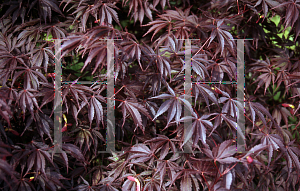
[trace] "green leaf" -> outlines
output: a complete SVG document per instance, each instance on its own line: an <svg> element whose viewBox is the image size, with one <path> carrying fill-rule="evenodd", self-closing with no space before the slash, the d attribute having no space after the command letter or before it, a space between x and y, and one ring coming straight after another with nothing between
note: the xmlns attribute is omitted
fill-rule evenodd
<svg viewBox="0 0 300 191"><path fill-rule="evenodd" d="M280 21L280 16L278 15L276 15L270 19L271 21L275 23L275 24L277 28Z"/></svg>
<svg viewBox="0 0 300 191"><path fill-rule="evenodd" d="M297 121L297 117L293 116L295 117L289 116L289 120L293 123L296 123Z"/></svg>
<svg viewBox="0 0 300 191"><path fill-rule="evenodd" d="M275 96L272 98L276 101L278 101L280 97L281 93L281 91L280 91L278 92L277 92Z"/></svg>

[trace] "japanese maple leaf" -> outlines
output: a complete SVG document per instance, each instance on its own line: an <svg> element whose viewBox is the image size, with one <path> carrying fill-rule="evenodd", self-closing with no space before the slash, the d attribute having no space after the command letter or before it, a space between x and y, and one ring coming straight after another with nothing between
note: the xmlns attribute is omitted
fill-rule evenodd
<svg viewBox="0 0 300 191"><path fill-rule="evenodd" d="M193 21L196 16L194 15L190 15L190 7L183 11L183 10L176 8L176 10L166 10L166 15L167 15L172 18L171 19L175 21L174 24L173 30L175 30L175 34L174 32L175 37L181 39L185 39L189 38L190 34L190 27L187 27L188 23Z"/></svg>
<svg viewBox="0 0 300 191"><path fill-rule="evenodd" d="M91 186L88 181L87 181L81 176L80 176L83 181L83 184L80 184L74 188L74 190L89 191L94 191L95 188L96 190L96 186Z"/></svg>
<svg viewBox="0 0 300 191"><path fill-rule="evenodd" d="M292 86L292 88L291 89L293 97L290 98L292 98L299 97L300 95L300 89L298 86L297 88L297 83L298 84L300 84L300 72L296 71L298 72L293 72L289 75L288 79L289 77L289 80L295 81L294 82L289 84L288 87L291 86ZM296 86L296 87L293 87L294 86L296 85ZM290 88L285 88L288 89Z"/></svg>
<svg viewBox="0 0 300 191"><path fill-rule="evenodd" d="M20 69L21 71L16 72L13 77L12 82L13 85L19 77L23 74L24 76L24 88L27 89L33 89L37 90L39 86L40 82L39 78L43 82L47 82L47 81L46 77L40 72L36 70L41 68L40 67L34 66L35 67L31 67L25 66L27 67L17 67L14 69Z"/></svg>
<svg viewBox="0 0 300 191"><path fill-rule="evenodd" d="M78 34L73 34L68 36L68 40L67 38L63 43L61 48L62 52L61 57L63 57L70 52L76 48L78 48L81 44L81 46L85 44L87 42L88 38L88 36L79 34L77 33Z"/></svg>
<svg viewBox="0 0 300 191"><path fill-rule="evenodd" d="M275 120L278 124L279 126L282 120L282 118L287 126L288 126L288 117L292 115L291 114L289 110L284 107L278 106L276 106L273 111L272 115Z"/></svg>
<svg viewBox="0 0 300 191"><path fill-rule="evenodd" d="M208 65L207 69L211 69L211 80L214 81L222 81L224 77L224 73L226 73L231 81L237 79L236 72L237 70L235 62L231 57L226 58L226 59L219 63L215 62L212 64Z"/></svg>
<svg viewBox="0 0 300 191"><path fill-rule="evenodd" d="M276 150L280 149L284 149L284 141L279 135L275 134L267 134L261 133L257 135L262 135L261 143L262 145L266 145L268 148L268 165L270 165L273 154L273 151Z"/></svg>
<svg viewBox="0 0 300 191"><path fill-rule="evenodd" d="M161 179L160 178L157 174L155 177L154 175L151 179L147 178L145 181L145 184L143 188L144 190L151 191L155 191L159 190L166 191L166 190L165 186L160 184Z"/></svg>
<svg viewBox="0 0 300 191"><path fill-rule="evenodd" d="M275 74L270 70L263 69L259 71L263 73L256 79L254 83L258 82L258 84L256 90L254 91L254 95L258 89L264 84L265 84L264 94L265 96L266 90L269 86L272 81L272 84L274 84L275 78Z"/></svg>
<svg viewBox="0 0 300 191"><path fill-rule="evenodd" d="M180 180L180 189L186 191L199 190L199 181L201 181L200 179L196 177L197 176L195 175L200 173L196 170L190 169L183 169L178 172L177 172L172 180L172 184L174 184L175 181L179 179Z"/></svg>
<svg viewBox="0 0 300 191"><path fill-rule="evenodd" d="M155 49L161 48L161 50L166 51L171 54L170 59L176 56L183 55L184 55L184 51L179 51L182 49L183 43L185 41L179 40L175 37L173 33L165 33L156 39L154 43L156 44Z"/></svg>
<svg viewBox="0 0 300 191"><path fill-rule="evenodd" d="M284 93L284 97L285 95L289 90L289 88L287 88L289 84L291 84L289 77L289 73L287 71L283 70L282 70L277 73L277 77L275 81L276 83L277 81L277 85L276 89L278 89L282 82L283 82L286 88Z"/></svg>
<svg viewBox="0 0 300 191"><path fill-rule="evenodd" d="M132 163L144 163L148 162L150 163L149 166L153 164L155 157L156 157L154 151L155 153L154 149L149 149L149 147L144 144L137 144L132 147L131 147L129 152L130 154L130 155L127 159L127 161L130 161Z"/></svg>
<svg viewBox="0 0 300 191"><path fill-rule="evenodd" d="M267 126L267 123L263 114L264 114L270 118L270 119L274 121L273 118L267 109L261 104L257 102L252 102L252 98L251 98L246 102L246 106L249 106L250 114L251 117L253 122L253 126L254 128L255 119L255 115L257 115L262 121L265 126Z"/></svg>
<svg viewBox="0 0 300 191"><path fill-rule="evenodd" d="M119 22L118 14L117 13L114 9L118 9L117 8L114 3L112 3L108 2L104 3L101 1L94 1L94 4L89 3L84 1L76 2L72 1L73 6L74 7L76 7L75 11L71 14L76 15L76 16L73 23L78 20L79 16L81 19L82 26L84 33L86 30L86 25L90 15L94 17L98 23L102 24L104 22L110 24L112 24L112 20L113 20L121 26ZM61 4L65 2L66 2L64 9L66 8L69 3L71 3L71 1L69 0L62 0Z"/></svg>
<svg viewBox="0 0 300 191"><path fill-rule="evenodd" d="M242 111L244 111L244 107L243 107L242 103L234 98L231 98L228 93L219 89L215 87L217 91L219 91L223 94L221 95L225 95L225 97L220 97L218 101L219 103L223 103L224 105L222 107L222 113L226 113L232 117L234 118L238 117L243 114L239 112Z"/></svg>
<svg viewBox="0 0 300 191"><path fill-rule="evenodd" d="M135 22L136 22L138 18L141 24L142 24L144 17L145 14L151 21L152 19L152 13L150 7L153 5L149 5L149 2L140 0L132 0L130 1L129 2L129 9L128 16L132 11L132 14L130 20L133 16ZM128 0L123 0L123 6L128 3Z"/></svg>
<svg viewBox="0 0 300 191"><path fill-rule="evenodd" d="M207 59L207 55L205 54L196 54L191 58L192 62L192 69L199 77L200 75L201 80L205 80L205 73L208 77L209 76L206 66L210 64L208 60Z"/></svg>
<svg viewBox="0 0 300 191"><path fill-rule="evenodd" d="M111 3L107 2L108 3L102 3L101 1L97 2L102 5L100 7L97 11L99 14L99 19L100 17L99 23L103 23L104 22L110 24L112 24L112 18L121 28L121 25L119 21L118 14L114 9L118 9L115 3Z"/></svg>
<svg viewBox="0 0 300 191"><path fill-rule="evenodd" d="M6 148L10 148L9 146L4 144L1 141L0 143L0 161L0 169L1 171L0 178L6 182L7 183L8 183L6 175L10 175L15 181L14 172L14 171L12 167L5 159L6 157L11 156L11 153L6 150Z"/></svg>
<svg viewBox="0 0 300 191"><path fill-rule="evenodd" d="M46 165L46 161L50 162L54 167L53 159L48 151L50 149L48 145L45 144L40 142L36 142L32 141L31 143L24 145L26 149L22 149L21 147L16 147L16 149L14 149L14 155L12 156L16 162L15 161L15 165L20 164L25 166L26 165L27 166L27 170L25 174L27 174L34 166L35 172L40 172L44 174L45 176L46 172L45 169ZM37 173L33 176L37 177L39 173Z"/></svg>
<svg viewBox="0 0 300 191"><path fill-rule="evenodd" d="M129 152L124 152L126 153L121 154L114 158L113 163L110 163L108 167L111 167L112 169L109 173L107 178L102 180L103 183L106 179L108 182L109 178L111 181L109 182L111 182L121 175L122 172L123 174L124 169L128 163L128 161L126 159L128 158Z"/></svg>
<svg viewBox="0 0 300 191"><path fill-rule="evenodd" d="M300 149L294 146L293 145L295 141L294 139L293 141L289 142L285 147L284 154L286 158L288 166L288 177L289 177L293 167L294 166L296 167L297 171L296 171L298 175L297 181L299 181L300 173L300 161L299 163L300 155Z"/></svg>
<svg viewBox="0 0 300 191"><path fill-rule="evenodd" d="M175 95L175 93L168 85L168 89L171 94L161 94L161 95L149 98L150 99L169 99L163 103L158 110L153 120L154 120L168 110L167 124L169 124L171 120L175 117L175 121L179 121L180 117L182 114L182 105L183 105L192 111L192 107L190 103L186 100L186 95ZM176 122L177 124L179 123L177 122Z"/></svg>
<svg viewBox="0 0 300 191"><path fill-rule="evenodd" d="M148 118L152 119L152 118L145 107L141 104L139 103L135 100L131 99L126 99L128 100L124 100L118 107L121 107L122 109L123 117L123 121L122 128L125 122L127 112L129 112L129 113L132 117L137 128L138 125L142 130L144 133L145 128L143 124L142 123L142 118L141 113L148 117Z"/></svg>
<svg viewBox="0 0 300 191"><path fill-rule="evenodd" d="M173 179L175 176L177 171L182 169L182 167L177 164L176 161L179 158L177 157L173 157L168 160L161 160L157 162L156 170L153 176L159 175L160 179L160 185L163 185L163 181L164 181L166 175L171 179Z"/></svg>
<svg viewBox="0 0 300 191"><path fill-rule="evenodd" d="M269 86L272 81L272 84L274 84L275 80L275 74L272 69L272 65L270 62L269 58L267 56L266 61L259 60L251 65L252 66L250 71L254 71L255 74L254 77L258 75L259 75L258 78L251 84L258 82L258 84L256 90L255 89L254 93L264 84L265 84L264 95L266 91L266 90Z"/></svg>
<svg viewBox="0 0 300 191"><path fill-rule="evenodd" d="M90 122L90 127L92 124L92 122L95 117L96 121L96 126L98 127L100 123L100 121L103 122L103 108L101 102L106 103L106 101L104 97L100 95L94 94L87 98L88 100L88 102L82 102L82 103L78 112L79 113L82 108L87 105L88 105L88 118Z"/></svg>
<svg viewBox="0 0 300 191"><path fill-rule="evenodd" d="M80 104L79 103L81 100L87 102L88 102L87 97L87 93L93 92L91 88L80 84L67 84L62 86L62 102L67 106L67 110L68 112L67 100L69 99L76 103L78 108L80 108Z"/></svg>
<svg viewBox="0 0 300 191"><path fill-rule="evenodd" d="M2 95L0 95L0 108L1 106L0 114L2 118L6 120L6 121L9 125L10 127L10 116L13 116L13 114L10 107L10 103L7 103L6 99L9 98L9 97L4 94L4 97L2 93ZM5 88L1 88L2 91ZM11 90L13 89L11 88L10 88Z"/></svg>
<svg viewBox="0 0 300 191"><path fill-rule="evenodd" d="M217 37L220 45L221 47L221 54L223 54L224 49L225 45L225 41L228 46L229 44L230 49L233 51L235 46L235 42L233 40L233 36L226 30L230 30L230 28L226 25L224 23L224 19L222 19L217 21L216 26L213 25L208 28L211 28L212 30L212 32L211 32L209 44Z"/></svg>
<svg viewBox="0 0 300 191"><path fill-rule="evenodd" d="M196 100L200 100L201 102L200 98L202 98L204 99L207 106L209 106L209 100L211 100L214 104L218 105L218 101L216 96L216 92L211 89L211 87L205 84L197 83L195 84L194 82L193 87L193 93L195 96L195 106L196 104ZM201 96L201 97L199 96L200 94Z"/></svg>
<svg viewBox="0 0 300 191"><path fill-rule="evenodd" d="M88 64L90 64L93 59L95 59L95 64L94 69L92 72L93 75L99 67L100 65L102 69L106 60L107 54L107 45L105 41L99 41L94 43L89 46L89 53L87 58L85 62L83 67L82 68L81 73L86 68Z"/></svg>
<svg viewBox="0 0 300 191"><path fill-rule="evenodd" d="M160 92L162 85L162 84L164 80L165 79L161 78L161 74L152 72L148 72L150 73L146 74L147 78L146 78L144 87L147 87L148 83L150 87L149 86L149 91L152 91L152 95L154 96L158 94Z"/></svg>
<svg viewBox="0 0 300 191"><path fill-rule="evenodd" d="M105 140L99 131L95 128L90 128L87 126L80 126L75 130L77 131L75 144L79 144L79 147L83 154L85 155L90 148L94 146L94 150L93 150L95 153L95 148L97 148L99 140L103 140L101 141L105 142ZM84 144L84 149L83 147Z"/></svg>
<svg viewBox="0 0 300 191"><path fill-rule="evenodd" d="M137 97L143 97L145 96L143 90L143 83L137 80L137 81L130 80L129 77L125 77L122 81L122 87L125 90L124 93L125 94L127 95L128 94L132 99L137 100Z"/></svg>
<svg viewBox="0 0 300 191"><path fill-rule="evenodd" d="M195 54L191 59L192 63L192 69L197 76L196 77L196 81L201 81L205 80L206 76L209 76L209 74L206 67L210 65L212 61L208 60L207 55L208 54L202 53L197 53L199 54ZM182 68L180 72L178 73L180 73L187 68L186 67L184 60L180 58L181 64L182 64ZM177 51L179 52L175 52L175 56L183 56L185 51ZM194 48L192 45L192 50L193 52L193 48L198 49L200 48L196 46Z"/></svg>
<svg viewBox="0 0 300 191"><path fill-rule="evenodd" d="M170 148L173 153L176 153L177 150L174 142L166 136L164 135L158 135L158 137L156 137L145 142L143 143L147 144L151 144L151 148L156 151L154 152L156 153L160 151L159 158L159 159L163 160L167 155L167 153L168 155Z"/></svg>
<svg viewBox="0 0 300 191"><path fill-rule="evenodd" d="M158 15L159 17L159 19L157 19L154 21L149 22L148 24L142 26L148 26L152 25L151 28L142 36L146 36L149 33L153 31L154 31L154 33L151 38L151 42L156 33L157 34L160 30L162 30L164 28L168 28L168 33L170 33L172 28L173 28L172 18L167 14L161 14L163 15Z"/></svg>
<svg viewBox="0 0 300 191"><path fill-rule="evenodd" d="M226 123L231 129L236 131L239 135L240 136L243 138L245 138L245 136L243 132L242 131L241 127L237 124L237 120L229 115L227 114L222 113L218 113L215 118L215 122L212 130L209 136L211 135L216 128L222 124L223 120L226 122Z"/></svg>
<svg viewBox="0 0 300 191"><path fill-rule="evenodd" d="M26 89L22 90L19 94L18 101L19 99L18 103L22 110L24 114L25 114L25 110L28 109L32 114L33 115L34 110L34 106L39 109L38 103L37 100L34 95L33 92L36 92L36 90L27 88L29 89ZM24 116L23 114L23 119L25 119L25 115Z"/></svg>
<svg viewBox="0 0 300 191"><path fill-rule="evenodd" d="M264 16L267 17L268 11L269 10L268 6L273 7L277 7L275 6L279 5L279 2L272 0L258 0L256 4L253 6L256 7L259 5L262 5L262 9L264 13Z"/></svg>
<svg viewBox="0 0 300 191"><path fill-rule="evenodd" d="M122 42L121 44L123 47L123 51L125 54L126 60L137 60L139 64L142 71L144 71L144 70L140 61L141 59L141 45L137 43L137 42L132 39L128 40L130 41Z"/></svg>
<svg viewBox="0 0 300 191"><path fill-rule="evenodd" d="M23 134L31 124L33 121L34 120L36 125L37 131L42 138L45 133L50 139L52 143L52 140L50 132L52 128L53 130L54 124L51 118L47 115L40 111L36 110L34 112L34 115L32 115L27 119L25 128L22 133L21 136L23 135Z"/></svg>
<svg viewBox="0 0 300 191"><path fill-rule="evenodd" d="M268 148L268 145L263 144L259 144L257 145L256 145L249 150L241 159L240 157L241 163L242 161L245 165L246 161L248 163L256 162L260 163L257 160L253 159L252 160L252 156L249 160L249 157L255 153L255 155L259 155L261 151L266 150L264 149Z"/></svg>
<svg viewBox="0 0 300 191"><path fill-rule="evenodd" d="M34 66L41 67L43 65L45 72L47 73L48 64L54 63L53 60L55 56L54 55L53 51L48 47L46 47L46 43L39 47L39 49L35 49L27 54L28 55L32 55L32 63L34 63Z"/></svg>
<svg viewBox="0 0 300 191"><path fill-rule="evenodd" d="M60 173L56 172L54 168L47 167L46 169L46 173L44 174L39 174L36 178L36 180L38 180L42 189L45 190L47 189L45 188L50 188L52 190L57 190L61 188L65 188L66 187L62 184L61 180L67 180L67 178L63 177Z"/></svg>
<svg viewBox="0 0 300 191"><path fill-rule="evenodd" d="M44 27L44 30L47 31L47 36L48 38L51 34L53 38L54 39L60 39L65 38L67 33L68 33L65 29L65 28L70 26L70 25L64 22L59 22L54 24L50 24ZM51 53L50 51L49 53Z"/></svg>
<svg viewBox="0 0 300 191"><path fill-rule="evenodd" d="M171 60L167 57L165 55L164 57L160 51L158 54L149 54L149 55L151 59L151 63L156 66L156 67L163 78L166 78L169 74L170 80L171 78Z"/></svg>
<svg viewBox="0 0 300 191"><path fill-rule="evenodd" d="M221 163L232 163L239 162L239 160L231 156L234 155L236 152L236 145L233 145L232 147L233 140L228 140L215 147L211 150L207 148L203 148L203 152L210 158Z"/></svg>
<svg viewBox="0 0 300 191"><path fill-rule="evenodd" d="M290 0L282 3L276 7L286 6L286 14L284 23L285 25L284 31L288 26L291 26L293 29L294 24L295 24L299 17L300 4L300 0ZM299 34L299 30L298 29L297 34Z"/></svg>
<svg viewBox="0 0 300 191"><path fill-rule="evenodd" d="M183 117L183 118L178 121L181 122L182 122L186 120L187 119L194 119L194 121L188 128L188 133L185 137L184 135L184 140L182 145L186 144L191 138L193 141L193 146L194 146L199 143L198 142L200 139L204 145L205 143L206 145L206 131L207 131L206 127L210 127L211 129L213 128L213 124L208 119L211 115L215 115L214 114L204 115L200 117L196 115L198 114L193 113L192 116ZM183 126L179 128L184 128Z"/></svg>
<svg viewBox="0 0 300 191"><path fill-rule="evenodd" d="M39 91L36 95L36 97L41 97L39 96L43 97L43 99L41 103L40 108L41 108L48 103L54 100L55 96L54 94L55 92L54 84L53 82L51 83L47 83L41 82L39 83L43 86L39 89Z"/></svg>

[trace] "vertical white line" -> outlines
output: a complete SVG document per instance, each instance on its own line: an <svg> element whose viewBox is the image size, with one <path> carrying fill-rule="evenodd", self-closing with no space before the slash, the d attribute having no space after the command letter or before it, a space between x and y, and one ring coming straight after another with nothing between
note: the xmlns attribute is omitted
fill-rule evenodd
<svg viewBox="0 0 300 191"><path fill-rule="evenodd" d="M112 39L107 39L107 124L106 139L107 143L106 151L109 152L115 151L115 124L114 97L114 40Z"/></svg>
<svg viewBox="0 0 300 191"><path fill-rule="evenodd" d="M191 80L191 41L190 39L186 39L185 42L185 83L184 81L185 100L188 101L192 106L191 89L192 88L191 85L192 85ZM191 128L192 123L192 119L186 119L184 122L184 139L186 140L187 135ZM190 153L192 152L191 147L191 145L188 141L184 146L184 153ZM184 117L192 116L191 115L191 111L186 107L184 107Z"/></svg>
<svg viewBox="0 0 300 191"><path fill-rule="evenodd" d="M62 73L61 62L61 40L59 39L54 39L55 45L55 80L54 85L55 89L54 108L54 145L55 145L54 149L54 153L59 153L61 152L62 142L62 131L61 133L62 125L62 103L61 88L61 84L62 76L61 78Z"/></svg>
<svg viewBox="0 0 300 191"><path fill-rule="evenodd" d="M237 108L239 112L239 115L237 115L237 125L241 130L240 132L237 128L237 152L244 152L245 150L245 115L244 117L245 109L245 95L244 91L245 87L245 76L244 69L245 71L244 56L244 39L237 39L237 100L243 108Z"/></svg>

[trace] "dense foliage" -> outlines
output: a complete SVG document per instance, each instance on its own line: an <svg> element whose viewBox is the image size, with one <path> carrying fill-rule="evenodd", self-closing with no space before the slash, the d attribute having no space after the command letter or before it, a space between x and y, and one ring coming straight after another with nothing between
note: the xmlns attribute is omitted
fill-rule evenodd
<svg viewBox="0 0 300 191"><path fill-rule="evenodd" d="M0 190L99 190L104 191L129 190L136 191L140 185L142 191L174 190L219 190L299 190L300 168L300 119L299 113L300 77L300 16L300 0L176 0L35 0L9 0L0 2L0 76L1 82L0 95L1 115L0 128ZM114 41L115 75L115 126L116 152L105 153L106 145L107 109L107 86L104 82L91 85L72 83L62 83L62 131L63 139L62 152L54 153L54 99L55 39L62 39L62 81L107 81L107 45L105 39L120 39ZM217 83L221 81L237 81L237 44L234 39L251 39L245 41L245 129L246 151L242 153L236 152L236 127L237 116L240 105L236 97L236 85ZM185 78L185 42L187 38L192 39L192 82L203 81L216 83L192 83L192 104L185 100L184 84ZM192 124L184 136L184 112L187 108L192 114ZM184 147L190 148L190 153L182 153Z"/></svg>

